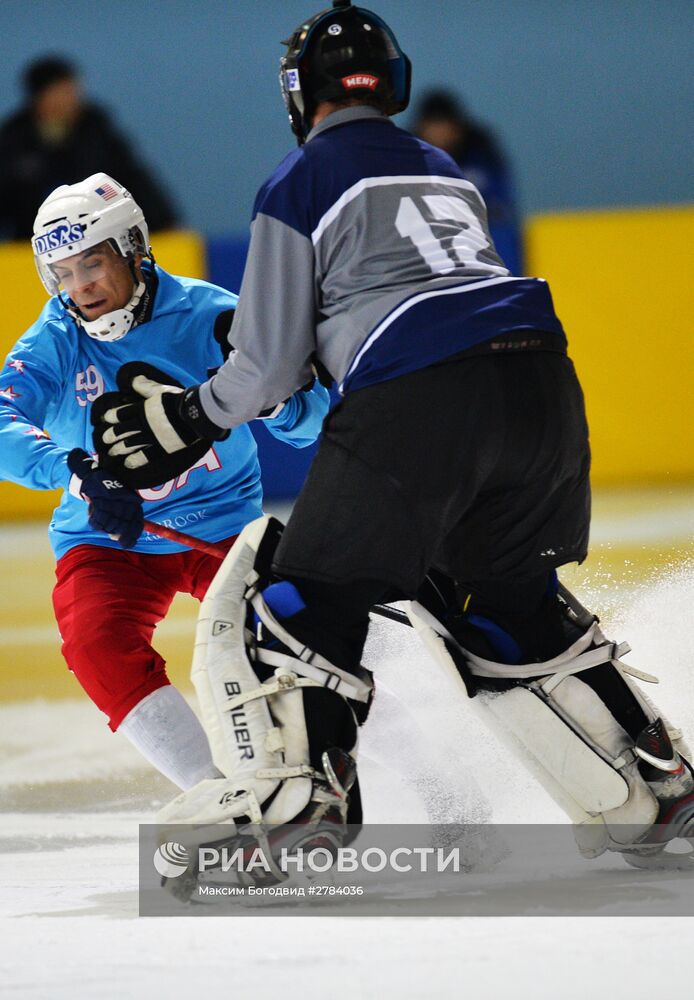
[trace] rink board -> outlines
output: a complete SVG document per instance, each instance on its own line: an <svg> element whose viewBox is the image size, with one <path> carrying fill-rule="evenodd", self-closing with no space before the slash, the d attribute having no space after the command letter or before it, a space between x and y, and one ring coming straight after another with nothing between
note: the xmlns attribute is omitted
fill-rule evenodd
<svg viewBox="0 0 694 1000"><path fill-rule="evenodd" d="M556 309L568 335L570 352L583 385L591 434L594 483L620 483L644 480L671 482L694 477L694 395L691 388L694 377L694 285L691 279L691 249L694 244L694 207L682 206L542 215L530 219L526 230L529 272L549 280Z"/></svg>

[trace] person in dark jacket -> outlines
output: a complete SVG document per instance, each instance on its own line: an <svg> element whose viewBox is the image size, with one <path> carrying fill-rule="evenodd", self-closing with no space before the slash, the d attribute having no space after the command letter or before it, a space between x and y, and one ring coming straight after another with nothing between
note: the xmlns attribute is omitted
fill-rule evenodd
<svg viewBox="0 0 694 1000"><path fill-rule="evenodd" d="M417 106L412 130L417 136L448 153L458 165L464 176L477 187L487 207L489 228L498 253L513 275L523 274L522 241L512 175L507 157L493 133L487 126L472 118L463 104L448 90L436 89L424 92Z"/></svg>
<svg viewBox="0 0 694 1000"><path fill-rule="evenodd" d="M77 182L87 175L102 171L119 179L143 208L153 231L169 229L178 225L178 214L170 198L159 182L133 153L129 142L114 126L108 112L85 98L78 70L74 64L61 56L48 55L33 61L23 70L22 81L25 103L0 126L0 237L8 241L31 238L36 207L58 186Z"/></svg>

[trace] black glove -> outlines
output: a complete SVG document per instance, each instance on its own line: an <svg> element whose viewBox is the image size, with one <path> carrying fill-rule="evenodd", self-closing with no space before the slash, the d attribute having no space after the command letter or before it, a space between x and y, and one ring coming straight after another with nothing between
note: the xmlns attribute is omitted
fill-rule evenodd
<svg viewBox="0 0 694 1000"><path fill-rule="evenodd" d="M213 440L223 440L230 433L208 420L199 402L198 385L185 390L178 381L152 366L142 362L129 362L120 368L117 377L119 392L103 394L92 406L91 419L94 426L94 443L100 466L111 471L129 486L139 489L160 485L187 470L206 454Z"/></svg>
<svg viewBox="0 0 694 1000"><path fill-rule="evenodd" d="M89 503L88 520L90 527L97 531L102 531L117 539L123 548L128 549L133 547L142 533L144 525L144 518L141 498L133 491L98 466L87 452L79 448L75 448L69 453L67 462L70 472L80 480L79 491L82 497Z"/></svg>

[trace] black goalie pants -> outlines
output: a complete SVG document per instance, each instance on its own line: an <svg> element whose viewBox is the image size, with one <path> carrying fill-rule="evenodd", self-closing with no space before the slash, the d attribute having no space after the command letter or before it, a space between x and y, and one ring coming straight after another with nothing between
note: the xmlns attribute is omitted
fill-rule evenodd
<svg viewBox="0 0 694 1000"><path fill-rule="evenodd" d="M528 594L543 595L553 570L564 563L583 560L587 553L590 510L588 434L581 389L569 358L558 351L534 351L526 353L461 357L351 393L327 417L318 454L275 554L274 571L295 583L308 606L295 623L299 638L348 670L359 662L368 626L368 608L380 601L414 596L432 567L456 582L457 592L474 591L491 618L497 601L511 616L528 605Z"/></svg>

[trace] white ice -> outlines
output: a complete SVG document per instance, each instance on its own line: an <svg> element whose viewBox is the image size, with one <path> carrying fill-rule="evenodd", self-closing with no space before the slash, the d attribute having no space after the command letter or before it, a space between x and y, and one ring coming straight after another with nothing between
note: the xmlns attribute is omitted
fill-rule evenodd
<svg viewBox="0 0 694 1000"><path fill-rule="evenodd" d="M137 917L137 830L172 793L171 785L150 773L127 744L110 734L87 700L71 702L37 702L0 706L2 829L0 952L2 959L0 985L3 995L27 998L182 998L186 997L264 998L439 998L584 1000L588 996L638 1000L655 995L692 996L689 948L694 921L684 917L460 918L243 917L151 919ZM361 771L367 815L372 821L409 822L430 818L508 822L561 822L563 817L549 799L481 727L454 684L438 675L405 627L382 622L375 627L368 651L382 688L363 738ZM655 700L678 723L694 734L690 625L694 594L694 567L679 566L644 585L613 591L605 628L612 637L629 639L635 652L626 660L661 677ZM565 889L590 913L592 880L588 862L579 862ZM622 865L614 879L620 889L643 877ZM581 596L596 609L604 596L601 583L591 592L590 580ZM646 910L660 890L646 880L638 884Z"/></svg>

